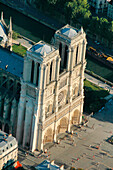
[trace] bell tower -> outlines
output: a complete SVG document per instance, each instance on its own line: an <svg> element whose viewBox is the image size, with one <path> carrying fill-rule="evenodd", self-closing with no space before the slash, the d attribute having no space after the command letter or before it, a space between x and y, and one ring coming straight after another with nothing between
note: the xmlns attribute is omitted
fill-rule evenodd
<svg viewBox="0 0 113 170"><path fill-rule="evenodd" d="M86 40L86 35L82 27L79 30L67 24L67 25L56 31L54 37L54 46L56 46L59 50L59 52L61 60L60 70L60 74L63 72L68 72L69 74L68 96L68 101L70 104L70 108L71 106L76 98L76 97L81 96L82 101L81 99L80 114L78 119L80 124L82 120L83 106L84 93L83 88L84 72L86 64L85 56L86 50L87 41ZM69 127L68 129L70 132L70 127L68 126Z"/></svg>
<svg viewBox="0 0 113 170"><path fill-rule="evenodd" d="M60 66L60 59L58 50L54 47L42 41L41 41L27 50L27 54L24 59L24 62L23 77L21 81L21 93L18 111L17 135L18 142L22 144L25 148L25 146L29 146L32 151L37 148L41 150L41 144L42 132L43 122L45 119L45 99L48 92L47 93L47 88L51 85L53 92L55 88L55 83L59 76L59 70L58 70Z"/></svg>

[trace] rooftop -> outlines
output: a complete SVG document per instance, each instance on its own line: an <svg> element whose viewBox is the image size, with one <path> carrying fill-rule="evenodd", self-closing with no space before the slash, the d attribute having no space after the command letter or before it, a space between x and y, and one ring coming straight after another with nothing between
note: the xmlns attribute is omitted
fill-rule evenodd
<svg viewBox="0 0 113 170"><path fill-rule="evenodd" d="M42 41L38 42L35 46L34 44L30 49L30 51L35 52L39 54L45 56L43 55L51 53L54 49L52 46Z"/></svg>
<svg viewBox="0 0 113 170"><path fill-rule="evenodd" d="M9 135L6 133L0 130L0 155L3 155L1 154L6 153L4 152L11 148L13 149L15 149L11 147L16 146L17 146L17 143L16 138L15 138L11 135Z"/></svg>
<svg viewBox="0 0 113 170"><path fill-rule="evenodd" d="M67 24L67 25L60 29L61 30L59 30L55 32L61 35L63 35L68 38L71 39L77 35L78 34L78 30Z"/></svg>
<svg viewBox="0 0 113 170"><path fill-rule="evenodd" d="M61 166L61 167L55 164L54 165L54 161L51 162L47 160L45 160L37 166L36 165L35 169L42 170L64 170L63 166Z"/></svg>
<svg viewBox="0 0 113 170"><path fill-rule="evenodd" d="M12 53L5 49L1 48L0 49L0 69L2 69L13 74L14 75L20 77L22 77L23 73L23 69L24 59L20 56L16 54Z"/></svg>

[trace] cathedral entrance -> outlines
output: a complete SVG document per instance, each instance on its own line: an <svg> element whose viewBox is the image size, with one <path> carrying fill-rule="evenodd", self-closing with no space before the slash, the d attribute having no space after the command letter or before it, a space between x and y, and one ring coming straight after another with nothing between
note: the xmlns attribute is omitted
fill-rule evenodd
<svg viewBox="0 0 113 170"><path fill-rule="evenodd" d="M59 133L65 133L68 129L68 121L66 117L65 117L61 119L60 122L59 131L58 129Z"/></svg>
<svg viewBox="0 0 113 170"><path fill-rule="evenodd" d="M79 123L79 110L75 110L72 117L72 124L76 124L75 125Z"/></svg>
<svg viewBox="0 0 113 170"><path fill-rule="evenodd" d="M45 143L49 143L53 142L53 132L51 128L49 128L46 132L44 136L44 145Z"/></svg>

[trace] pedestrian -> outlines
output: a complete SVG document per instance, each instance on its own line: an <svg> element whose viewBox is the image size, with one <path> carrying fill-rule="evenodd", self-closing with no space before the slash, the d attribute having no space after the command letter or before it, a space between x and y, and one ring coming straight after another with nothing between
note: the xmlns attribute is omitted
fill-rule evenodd
<svg viewBox="0 0 113 170"><path fill-rule="evenodd" d="M96 124L93 124L92 127L92 129L94 129L94 125Z"/></svg>

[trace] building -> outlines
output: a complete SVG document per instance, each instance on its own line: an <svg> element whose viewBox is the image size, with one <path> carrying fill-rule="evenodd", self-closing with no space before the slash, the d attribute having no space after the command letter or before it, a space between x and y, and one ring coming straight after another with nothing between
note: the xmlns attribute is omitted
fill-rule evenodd
<svg viewBox="0 0 113 170"><path fill-rule="evenodd" d="M108 3L108 7L107 16L112 19L113 19L113 0L109 0Z"/></svg>
<svg viewBox="0 0 113 170"><path fill-rule="evenodd" d="M89 3L92 8L96 13L96 14L100 13L107 12L107 4L108 6L107 0L89 0Z"/></svg>
<svg viewBox="0 0 113 170"><path fill-rule="evenodd" d="M9 166L17 161L18 149L18 145L16 139L17 138L15 138L11 135L9 135L0 130L0 170L4 167L5 169Z"/></svg>
<svg viewBox="0 0 113 170"><path fill-rule="evenodd" d="M11 53L10 56L2 55L8 58L4 61L4 57L2 58L1 81L1 102L0 100L1 108L1 118L0 116L2 130L8 129L14 136L15 134L19 144L20 144L24 147L29 147L33 151L37 149L39 150L43 150L44 145L49 142L56 142L59 134L67 131L70 132L71 130L71 126L80 124L82 120L83 107L84 101L84 92L83 88L84 72L86 64L85 56L87 43L86 39L86 35L82 28L78 30L68 25L55 32L53 40L53 45L48 44L42 41L39 42L27 50L27 53L24 59L18 56ZM6 63L7 59L9 64L6 69ZM20 85L21 87L20 97L19 98ZM7 125L5 128L4 125L7 121ZM7 92L6 87L9 87ZM10 87L13 91L11 93ZM15 62L15 65L11 64ZM7 127L8 125L9 129Z"/></svg>
<svg viewBox="0 0 113 170"><path fill-rule="evenodd" d="M10 16L10 22L8 26L6 24L3 18L3 12L1 13L0 28L0 45L2 45L2 46L11 50L12 50L12 20Z"/></svg>

